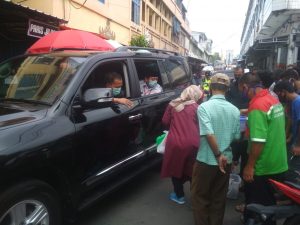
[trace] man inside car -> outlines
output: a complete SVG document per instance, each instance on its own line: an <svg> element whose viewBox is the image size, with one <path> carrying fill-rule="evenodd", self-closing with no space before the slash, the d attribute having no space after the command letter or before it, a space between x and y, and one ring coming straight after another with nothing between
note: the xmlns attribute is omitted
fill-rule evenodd
<svg viewBox="0 0 300 225"><path fill-rule="evenodd" d="M142 96L154 94L163 92L162 91L162 87L158 84L158 76L150 74L149 74L145 76L144 80L140 81L140 85L141 93Z"/></svg>
<svg viewBox="0 0 300 225"><path fill-rule="evenodd" d="M130 108L133 106L133 102L126 98L124 98L124 94L122 90L123 85L123 81L122 77L119 73L115 72L110 72L106 74L105 75L105 86L108 88L112 88L113 99L112 100L114 103L121 104L125 105Z"/></svg>

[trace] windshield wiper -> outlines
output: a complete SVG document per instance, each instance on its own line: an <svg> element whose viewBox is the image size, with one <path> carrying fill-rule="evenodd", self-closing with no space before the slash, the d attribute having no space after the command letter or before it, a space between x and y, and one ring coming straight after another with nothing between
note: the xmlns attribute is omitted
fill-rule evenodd
<svg viewBox="0 0 300 225"><path fill-rule="evenodd" d="M2 102L7 101L16 102L29 103L38 104L42 105L51 106L51 104L46 102L36 100L24 99L8 98L1 98L0 101Z"/></svg>

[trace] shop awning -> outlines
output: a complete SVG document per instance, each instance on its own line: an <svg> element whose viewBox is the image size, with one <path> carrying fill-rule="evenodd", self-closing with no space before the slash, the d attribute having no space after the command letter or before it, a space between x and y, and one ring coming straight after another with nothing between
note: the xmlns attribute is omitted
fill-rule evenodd
<svg viewBox="0 0 300 225"><path fill-rule="evenodd" d="M68 22L63 19L59 18L53 16L29 7L14 3L5 1L0 1L0 35L8 40L15 41L20 41L26 39L27 35L28 26L28 22L30 19L38 21L49 25L58 29L59 24Z"/></svg>
<svg viewBox="0 0 300 225"><path fill-rule="evenodd" d="M274 37L270 38L260 39L256 41L253 47L254 50L259 51L257 50L262 50L266 51L271 50L276 44L276 46L281 45L287 45L288 43L288 36L283 36L279 37Z"/></svg>
<svg viewBox="0 0 300 225"><path fill-rule="evenodd" d="M205 60L191 56L188 56L187 58L189 62L193 64L194 62L194 64L201 63L199 64L205 63L206 65L207 62Z"/></svg>

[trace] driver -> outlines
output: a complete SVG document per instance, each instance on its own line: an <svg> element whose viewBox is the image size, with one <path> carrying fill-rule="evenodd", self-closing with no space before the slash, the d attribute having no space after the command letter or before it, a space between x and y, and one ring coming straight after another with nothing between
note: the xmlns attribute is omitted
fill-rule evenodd
<svg viewBox="0 0 300 225"><path fill-rule="evenodd" d="M123 84L122 76L119 73L115 72L111 72L106 74L105 75L105 87L108 88L112 88L113 99L111 100L115 103L121 104L125 105L130 108L133 106L133 102L126 98L124 98L124 94L122 90Z"/></svg>

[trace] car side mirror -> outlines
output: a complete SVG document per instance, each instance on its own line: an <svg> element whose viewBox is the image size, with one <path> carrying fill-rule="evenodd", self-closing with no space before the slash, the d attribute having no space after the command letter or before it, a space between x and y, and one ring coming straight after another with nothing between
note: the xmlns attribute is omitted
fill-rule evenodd
<svg viewBox="0 0 300 225"><path fill-rule="evenodd" d="M112 102L113 97L112 94L112 89L110 88L92 88L94 89L89 89L84 92L83 99L85 103L93 103L97 104L98 102L98 105L102 103L108 103Z"/></svg>

